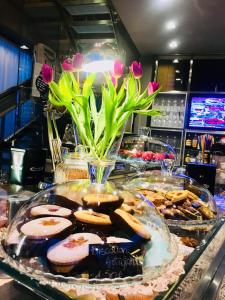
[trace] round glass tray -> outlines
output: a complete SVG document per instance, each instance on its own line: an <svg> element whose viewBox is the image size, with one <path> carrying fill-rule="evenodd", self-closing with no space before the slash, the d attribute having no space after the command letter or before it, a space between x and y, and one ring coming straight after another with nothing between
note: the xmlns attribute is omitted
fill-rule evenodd
<svg viewBox="0 0 225 300"><path fill-rule="evenodd" d="M176 159L176 153L174 149L170 145L163 142L154 138L143 135L138 136L133 136L124 138L121 145L119 152L116 158L117 162L122 162L128 164L136 169L140 170L144 170L148 168L152 168L161 167L165 171L171 171L175 163Z"/></svg>
<svg viewBox="0 0 225 300"><path fill-rule="evenodd" d="M4 260L16 269L40 280L50 280L56 283L64 283L72 285L88 285L95 282L100 286L110 284L126 284L131 282L135 283L141 280L158 278L176 257L177 253L177 248L163 219L157 211L145 197L121 190L117 190L111 186L94 185L88 186L87 182L79 180L54 186L37 194L19 210L17 214L10 224L2 242ZM136 208L128 212L128 205L135 202Z"/></svg>
<svg viewBox="0 0 225 300"><path fill-rule="evenodd" d="M125 190L130 190L134 192L137 192L146 197L155 207L160 214L165 218L166 222L169 226L178 226L183 228L197 230L211 228L222 216L211 193L206 189L191 178L184 175L177 175L166 173L159 171L151 171L147 172L144 172L131 178L129 182L125 182L123 186Z"/></svg>

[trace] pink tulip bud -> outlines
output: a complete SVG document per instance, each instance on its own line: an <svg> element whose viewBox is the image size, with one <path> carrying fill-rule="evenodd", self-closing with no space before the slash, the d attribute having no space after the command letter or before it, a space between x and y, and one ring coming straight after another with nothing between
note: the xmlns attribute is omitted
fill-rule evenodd
<svg viewBox="0 0 225 300"><path fill-rule="evenodd" d="M73 66L73 70L78 72L81 71L84 60L84 58L82 54L81 53L77 53L74 55L73 56L72 62Z"/></svg>
<svg viewBox="0 0 225 300"><path fill-rule="evenodd" d="M133 62L132 63L130 67L130 70L133 74L136 79L140 79L141 78L143 73L142 68L142 66L140 62L135 61Z"/></svg>
<svg viewBox="0 0 225 300"><path fill-rule="evenodd" d="M72 60L69 58L67 58L63 61L62 66L63 70L68 72L72 72L74 71L73 66Z"/></svg>
<svg viewBox="0 0 225 300"><path fill-rule="evenodd" d="M49 84L53 79L53 68L47 64L43 64L42 67L41 72L42 76L42 80L47 84Z"/></svg>
<svg viewBox="0 0 225 300"><path fill-rule="evenodd" d="M148 87L148 95L150 95L156 91L156 89L157 91L159 87L159 83L155 82L149 82Z"/></svg>
<svg viewBox="0 0 225 300"><path fill-rule="evenodd" d="M124 68L123 64L120 60L116 60L114 63L114 70L113 77L117 78L116 79L120 78L123 74Z"/></svg>

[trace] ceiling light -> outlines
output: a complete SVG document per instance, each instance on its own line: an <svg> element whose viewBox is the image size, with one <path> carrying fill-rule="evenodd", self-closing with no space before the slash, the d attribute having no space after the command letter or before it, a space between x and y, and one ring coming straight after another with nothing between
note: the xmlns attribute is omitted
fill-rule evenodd
<svg viewBox="0 0 225 300"><path fill-rule="evenodd" d="M174 30L176 27L176 23L173 21L168 21L165 25L166 29L169 30Z"/></svg>
<svg viewBox="0 0 225 300"><path fill-rule="evenodd" d="M180 73L180 70L175 70L176 73Z"/></svg>
<svg viewBox="0 0 225 300"><path fill-rule="evenodd" d="M173 62L174 63L179 63L179 60L178 59L174 59Z"/></svg>
<svg viewBox="0 0 225 300"><path fill-rule="evenodd" d="M92 73L91 72L97 73L106 72L113 72L114 68L114 60L110 60L104 59L102 60L94 61L84 64L82 69L83 69L84 72Z"/></svg>
<svg viewBox="0 0 225 300"><path fill-rule="evenodd" d="M176 78L176 81L181 81L181 78Z"/></svg>
<svg viewBox="0 0 225 300"><path fill-rule="evenodd" d="M169 44L169 48L174 49L178 47L178 42L175 40L171 41Z"/></svg>
<svg viewBox="0 0 225 300"><path fill-rule="evenodd" d="M29 48L29 47L25 45L21 45L20 47L21 49L28 50Z"/></svg>

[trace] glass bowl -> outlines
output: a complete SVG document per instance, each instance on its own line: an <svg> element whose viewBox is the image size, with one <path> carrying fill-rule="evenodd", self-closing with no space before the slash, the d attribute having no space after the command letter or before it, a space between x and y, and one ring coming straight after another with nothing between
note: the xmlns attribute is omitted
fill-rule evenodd
<svg viewBox="0 0 225 300"><path fill-rule="evenodd" d="M176 153L173 147L161 141L151 137L144 135L138 136L129 136L124 138L123 140L118 154L117 161L126 163L138 170L144 170L150 168L161 167L163 171L171 172L176 160Z"/></svg>
<svg viewBox="0 0 225 300"><path fill-rule="evenodd" d="M150 201L151 201L157 210L165 219L169 227L176 227L176 226L191 230L198 229L206 230L208 225L210 227L222 216L211 193L193 179L184 175L166 173L154 170L154 171L144 172L131 178L129 182L125 182L123 186L126 190L137 192L144 196Z"/></svg>
<svg viewBox="0 0 225 300"><path fill-rule="evenodd" d="M111 185L88 185L86 181L75 181L54 186L35 195L18 212L10 224L7 232L2 241L2 250L5 261L18 270L45 282L49 280L55 284L64 283L72 285L84 285L91 288L93 282L99 286L111 284L125 284L146 279L153 279L160 276L177 255L177 248L163 219L148 199L138 194L116 189Z"/></svg>

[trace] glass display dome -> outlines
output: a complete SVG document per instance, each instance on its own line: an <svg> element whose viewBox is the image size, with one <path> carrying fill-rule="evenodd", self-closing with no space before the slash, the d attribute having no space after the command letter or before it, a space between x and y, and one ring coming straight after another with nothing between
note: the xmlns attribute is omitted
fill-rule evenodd
<svg viewBox="0 0 225 300"><path fill-rule="evenodd" d="M137 136L129 136L124 138L123 140L118 154L117 161L123 162L132 166L136 169L142 171L140 170L145 170L149 168L161 167L162 171L171 172L175 163L176 159L176 153L174 149L169 145L161 141L143 134Z"/></svg>
<svg viewBox="0 0 225 300"><path fill-rule="evenodd" d="M153 171L149 172L144 172L141 174L135 176L128 182L123 185L125 189L140 193L150 200L159 213L165 218L168 225L177 226L181 225L184 227L196 226L209 225L215 223L220 217L220 212L212 195L208 190L199 184L193 179L184 175L174 174L170 174L158 171Z"/></svg>
<svg viewBox="0 0 225 300"><path fill-rule="evenodd" d="M18 212L12 221L2 243L5 261L12 266L20 271L42 280L51 280L57 284L61 282L77 285L95 283L100 286L104 284L115 284L135 282L146 278L151 279L157 278L174 259L177 253L176 246L163 219L151 203L144 196L126 191L113 189L112 185L85 185L80 181L74 181L52 187L35 195Z"/></svg>

